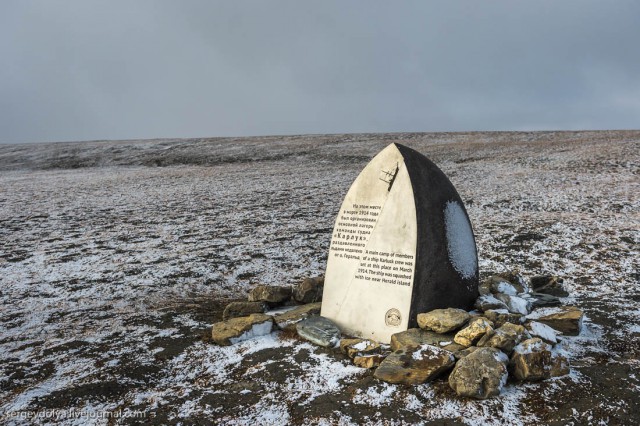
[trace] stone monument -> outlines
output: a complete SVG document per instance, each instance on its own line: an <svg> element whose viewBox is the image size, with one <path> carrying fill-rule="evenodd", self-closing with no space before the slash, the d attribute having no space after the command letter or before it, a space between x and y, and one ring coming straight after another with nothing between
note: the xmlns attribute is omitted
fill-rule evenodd
<svg viewBox="0 0 640 426"><path fill-rule="evenodd" d="M477 252L472 228L462 201L451 182L437 166L417 151L399 144L391 144L379 153L362 171L352 185L344 199L334 226L327 265L321 315L334 321L344 333L388 343L391 335L416 326L416 317L418 313L449 307L470 309L478 296L478 271Z"/></svg>

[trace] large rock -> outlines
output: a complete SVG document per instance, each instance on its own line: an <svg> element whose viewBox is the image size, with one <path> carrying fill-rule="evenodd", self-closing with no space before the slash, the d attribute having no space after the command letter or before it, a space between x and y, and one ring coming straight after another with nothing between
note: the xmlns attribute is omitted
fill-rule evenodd
<svg viewBox="0 0 640 426"><path fill-rule="evenodd" d="M514 377L519 380L536 381L547 379L552 377L565 375L569 373L569 364L566 358L556 353L552 352L551 346L539 338L532 338L524 341L515 347L510 362L509 366Z"/></svg>
<svg viewBox="0 0 640 426"><path fill-rule="evenodd" d="M373 354L374 353L379 352L381 347L380 344L374 341L366 339L355 338L353 339L342 339L340 342L340 347L341 351L349 357L353 359L357 355Z"/></svg>
<svg viewBox="0 0 640 426"><path fill-rule="evenodd" d="M580 309L570 306L565 307L553 308L545 308L539 309L530 314L527 318L547 325L556 330L561 332L566 335L578 335L582 329L583 313Z"/></svg>
<svg viewBox="0 0 640 426"><path fill-rule="evenodd" d="M511 313L523 315L527 315L529 313L530 305L529 301L523 298L513 295L498 293L494 295L498 300L502 301L507 306L507 310Z"/></svg>
<svg viewBox="0 0 640 426"><path fill-rule="evenodd" d="M513 348L525 337L526 329L521 325L517 325L509 323L505 323L500 327L491 332L486 333L477 343L477 347L491 347L499 349L508 354L512 352Z"/></svg>
<svg viewBox="0 0 640 426"><path fill-rule="evenodd" d="M452 368L455 363L455 359L452 353L443 349L430 345L423 345L416 348L411 348L394 352L389 355L385 359L375 371L374 376L379 379L391 383L413 385L427 382L433 380Z"/></svg>
<svg viewBox="0 0 640 426"><path fill-rule="evenodd" d="M251 290L248 296L249 302L267 302L271 304L278 304L286 302L291 298L292 290L290 287L282 286L273 286L259 285Z"/></svg>
<svg viewBox="0 0 640 426"><path fill-rule="evenodd" d="M296 324L296 329L299 336L320 346L327 347L334 347L339 343L341 334L340 330L334 322L328 319L320 316L313 316L301 321Z"/></svg>
<svg viewBox="0 0 640 426"><path fill-rule="evenodd" d="M273 317L262 314L253 314L245 317L235 318L213 324L212 329L212 339L216 344L225 346L233 344L255 337L271 333L273 325Z"/></svg>
<svg viewBox="0 0 640 426"><path fill-rule="evenodd" d="M238 301L229 303L225 308L223 312L223 320L228 320L228 319L246 316L257 313L264 313L267 308L266 304L263 302L240 302Z"/></svg>
<svg viewBox="0 0 640 426"><path fill-rule="evenodd" d="M494 327L500 327L506 323L510 323L519 325L523 323L525 319L524 315L511 313L505 309L503 310L489 310L484 313L484 315L486 318L494 323Z"/></svg>
<svg viewBox="0 0 640 426"><path fill-rule="evenodd" d="M299 285L294 288L293 293L293 297L296 302L303 303L309 303L320 302L322 299L324 284L324 275L319 277L309 278L304 279Z"/></svg>
<svg viewBox="0 0 640 426"><path fill-rule="evenodd" d="M554 296L561 297L566 297L570 295L565 289L563 285L563 279L556 276L548 275L538 275L540 276L535 276L530 279L530 284L533 291L539 293L543 293Z"/></svg>
<svg viewBox="0 0 640 426"><path fill-rule="evenodd" d="M484 312L488 310L499 309L507 309L507 305L503 302L490 294L486 294L488 295L483 295L478 298L473 306L480 311Z"/></svg>
<svg viewBox="0 0 640 426"><path fill-rule="evenodd" d="M552 328L545 324L535 321L531 321L525 325L525 327L531 336L540 338L547 343L554 345L558 342L558 332Z"/></svg>
<svg viewBox="0 0 640 426"><path fill-rule="evenodd" d="M469 397L479 399L484 399L498 395L508 379L507 363L509 358L503 353L497 349L491 348L479 348L458 361L448 379L450 387L460 396Z"/></svg>
<svg viewBox="0 0 640 426"><path fill-rule="evenodd" d="M440 333L448 333L456 330L462 327L470 318L469 313L461 309L451 308L444 309L438 309L425 313L417 314L417 320L418 326L423 329L430 330Z"/></svg>
<svg viewBox="0 0 640 426"><path fill-rule="evenodd" d="M300 306L288 311L274 315L274 321L279 328L283 330L294 330L297 323L308 317L319 314L321 309L321 302L316 303L312 303Z"/></svg>
<svg viewBox="0 0 640 426"><path fill-rule="evenodd" d="M454 334L441 334L430 331L414 328L403 332L392 334L390 342L391 350L394 351L418 347L425 344L428 344L440 347L446 345L453 343Z"/></svg>
<svg viewBox="0 0 640 426"><path fill-rule="evenodd" d="M455 343L467 347L474 345L479 340L488 332L493 332L493 323L485 318L480 317L469 322L468 326L458 331L454 338Z"/></svg>

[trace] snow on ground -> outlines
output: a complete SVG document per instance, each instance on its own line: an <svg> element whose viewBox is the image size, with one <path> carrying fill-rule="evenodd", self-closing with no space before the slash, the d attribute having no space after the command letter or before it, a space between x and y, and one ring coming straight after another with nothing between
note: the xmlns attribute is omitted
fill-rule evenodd
<svg viewBox="0 0 640 426"><path fill-rule="evenodd" d="M141 420L172 424L214 421L230 424L310 424L413 423L446 419L468 424L595 423L602 421L628 423L640 409L640 347L638 244L640 237L640 132L538 132L519 133L344 135L234 139L133 141L0 146L0 417L9 424L54 423L47 413L68 424L134 423ZM303 277L323 274L333 221L349 185L371 157L391 142L403 143L427 155L440 166L461 193L476 236L481 274L519 268L526 277L545 272L562 276L571 294L564 302L585 308L585 333L564 340L560 350L572 357L572 375L542 383L519 385L509 383L500 398L484 401L460 400L444 381L408 388L383 384L336 353L281 334L257 337L226 348L217 347L203 339L229 299L243 298L254 284L297 284Z"/></svg>

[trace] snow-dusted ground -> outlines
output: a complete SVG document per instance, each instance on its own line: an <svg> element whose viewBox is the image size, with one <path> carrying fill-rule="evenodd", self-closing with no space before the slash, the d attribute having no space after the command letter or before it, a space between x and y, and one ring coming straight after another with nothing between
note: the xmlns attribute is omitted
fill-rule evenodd
<svg viewBox="0 0 640 426"><path fill-rule="evenodd" d="M640 414L640 273L638 269L640 230L640 132L597 132L346 135L230 139L91 142L80 144L0 145L0 418L7 423L31 423L26 417L40 414L39 423L53 422L47 415L75 424L119 422L262 424L408 423L447 419L466 424L632 423ZM564 341L564 348L572 357L572 375L539 384L508 385L500 398L481 402L458 399L443 380L411 388L377 382L369 372L351 366L342 356L279 333L220 348L203 339L227 299L240 298L256 283L295 284L304 277L322 274L334 219L346 190L370 158L394 140L426 154L446 172L464 200L476 234L482 273L517 268L527 277L543 272L561 275L572 294L566 302L583 307L587 315L585 334Z"/></svg>

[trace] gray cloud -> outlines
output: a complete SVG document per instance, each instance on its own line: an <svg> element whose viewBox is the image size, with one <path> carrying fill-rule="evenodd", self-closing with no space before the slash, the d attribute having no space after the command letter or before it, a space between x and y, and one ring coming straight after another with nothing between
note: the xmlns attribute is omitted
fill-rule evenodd
<svg viewBox="0 0 640 426"><path fill-rule="evenodd" d="M520 1L388 2L354 1L318 2L284 1L65 1L6 1L0 7L0 142L354 132L574 129L637 128L640 115L640 59L636 46L640 36L640 3L633 1Z"/></svg>

